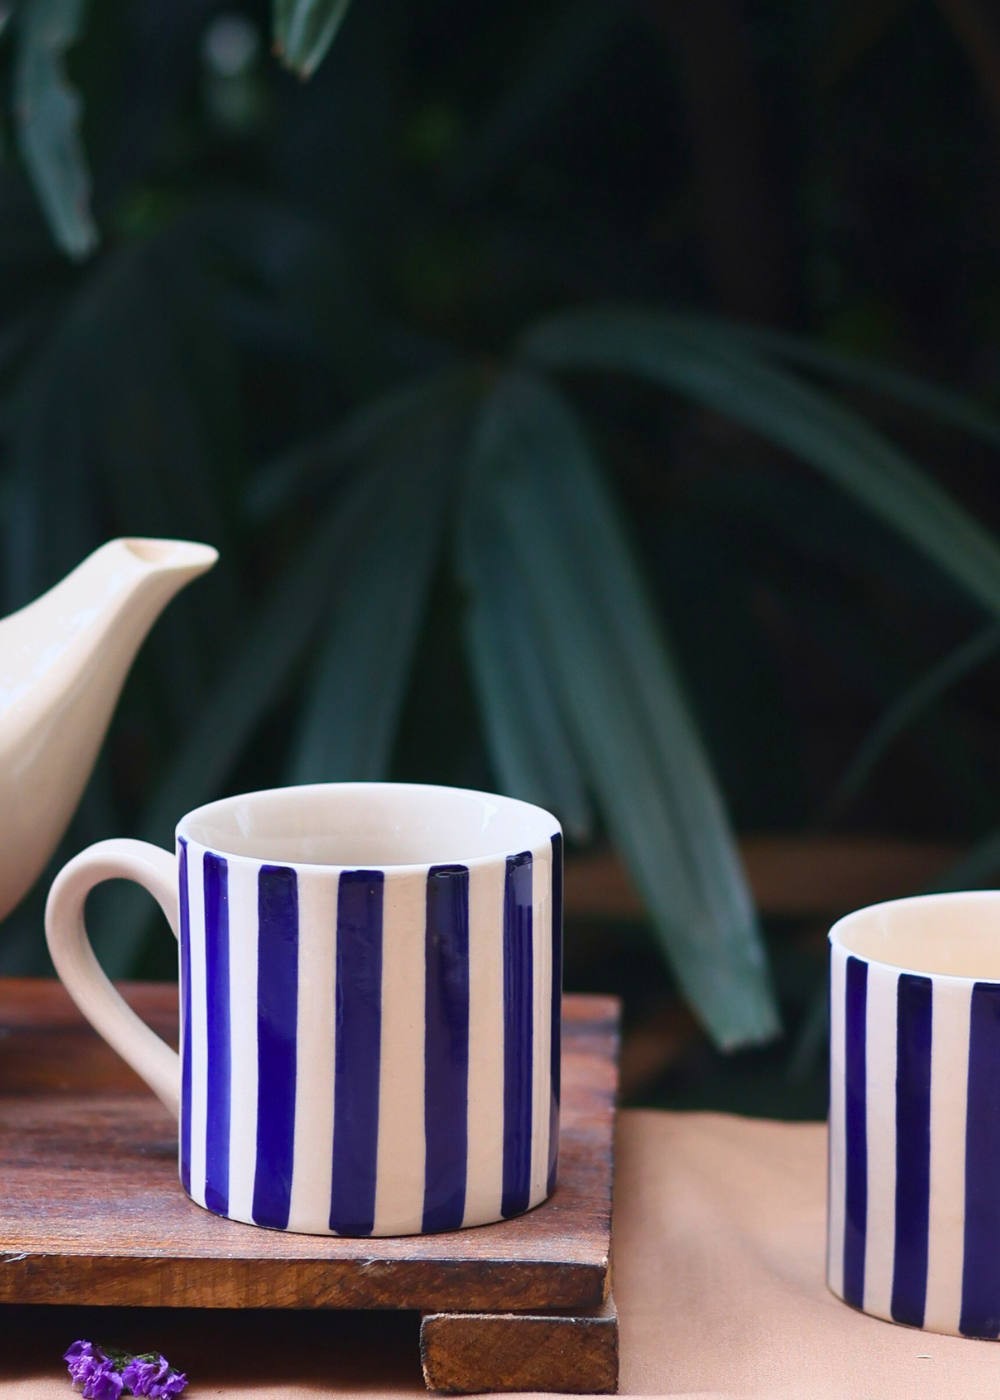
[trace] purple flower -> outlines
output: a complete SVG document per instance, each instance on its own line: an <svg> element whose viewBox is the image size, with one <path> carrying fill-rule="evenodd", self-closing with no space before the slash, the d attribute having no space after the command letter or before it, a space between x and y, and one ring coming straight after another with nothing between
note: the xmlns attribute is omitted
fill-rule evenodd
<svg viewBox="0 0 1000 1400"><path fill-rule="evenodd" d="M64 1354L72 1381L76 1385L86 1385L95 1371L107 1360L103 1353L90 1342L79 1340L72 1344Z"/></svg>
<svg viewBox="0 0 1000 1400"><path fill-rule="evenodd" d="M78 1340L71 1345L64 1354L63 1359L67 1361L71 1375L77 1370L83 1367L89 1366L91 1359L94 1355L94 1348L91 1343L83 1340Z"/></svg>
<svg viewBox="0 0 1000 1400"><path fill-rule="evenodd" d="M119 1400L124 1385L122 1377L112 1360L105 1358L91 1372L83 1388L83 1400Z"/></svg>
<svg viewBox="0 0 1000 1400"><path fill-rule="evenodd" d="M165 1378L169 1370L168 1362L161 1354L133 1356L121 1374L123 1381L136 1397L148 1397L154 1394L154 1385Z"/></svg>
<svg viewBox="0 0 1000 1400"><path fill-rule="evenodd" d="M148 1397L152 1400L173 1400L185 1389L187 1382L186 1375L172 1370L164 1357L159 1354L145 1354L131 1359L121 1375L125 1384L136 1397Z"/></svg>
<svg viewBox="0 0 1000 1400"><path fill-rule="evenodd" d="M135 1356L112 1347L103 1348L82 1340L72 1344L64 1354L73 1383L82 1387L83 1400L120 1400L123 1390L127 1390L137 1397L147 1397L151 1400L175 1400L187 1386L187 1376L172 1369L164 1356L157 1353L147 1353Z"/></svg>
<svg viewBox="0 0 1000 1400"><path fill-rule="evenodd" d="M153 1400L172 1400L184 1390L187 1384L187 1378L185 1373L180 1373L171 1369L163 1382L152 1387L149 1393Z"/></svg>

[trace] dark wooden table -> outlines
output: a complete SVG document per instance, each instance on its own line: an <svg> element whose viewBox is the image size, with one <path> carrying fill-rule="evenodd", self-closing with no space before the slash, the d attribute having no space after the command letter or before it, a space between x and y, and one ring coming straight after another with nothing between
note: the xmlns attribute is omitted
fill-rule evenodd
<svg viewBox="0 0 1000 1400"><path fill-rule="evenodd" d="M609 1293L612 1154L618 1006L611 998L569 996L564 999L563 1104L559 1187L549 1201L523 1217L496 1225L430 1236L371 1239L308 1236L269 1231L220 1219L191 1204L176 1179L176 1126L149 1091L85 1024L57 982L0 980L0 1304L81 1303L138 1307L412 1309L422 1311L421 1352L428 1387L447 1391L510 1390L611 1391L617 1384L617 1316ZM131 984L122 988L133 1007L164 1037L176 1040L176 989L168 984Z"/></svg>

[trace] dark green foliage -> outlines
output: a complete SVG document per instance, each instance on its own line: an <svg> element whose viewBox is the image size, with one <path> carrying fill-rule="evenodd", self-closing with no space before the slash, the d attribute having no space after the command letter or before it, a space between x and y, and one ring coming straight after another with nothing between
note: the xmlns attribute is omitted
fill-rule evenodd
<svg viewBox="0 0 1000 1400"><path fill-rule="evenodd" d="M847 823L970 839L996 827L993 657L1000 600L1000 512L990 491L1000 433L986 332L969 331L969 306L1000 316L993 245L968 245L963 276L980 278L978 302L954 273L930 330L910 305L928 276L903 218L914 269L866 269L863 232L845 253L835 206L852 203L859 225L882 217L876 197L856 194L843 150L864 173L901 158L879 103L890 89L919 122L924 85L957 80L958 56L928 77L911 51L938 59L942 33L901 5L894 59L844 40L830 6L731 8L756 79L797 112L785 157L799 183L804 225L740 279L718 264L753 244L711 228L713 181L747 133L705 127L689 147L677 132L706 111L677 79L671 47L699 37L600 0L515 6L287 0L226 17L196 0L141 0L93 13L82 41L76 0L20 0L6 45L19 149L55 241L80 264L53 250L14 167L0 172L0 416L6 604L24 602L114 532L209 539L223 551L219 570L171 607L144 650L67 847L127 831L166 843L181 812L225 791L276 782L402 776L492 784L557 811L573 844L610 839L627 860L675 982L719 1047L763 1045L788 1021L793 1048L754 1052L804 1083L822 1036L821 966L793 959L787 939L758 927L727 812L745 829ZM107 896L97 942L111 972L161 969L141 902ZM39 966L38 899L5 929L0 967ZM820 57L829 50L859 69L834 99ZM986 879L999 860L989 835L964 877ZM973 195L974 173L956 160L934 176ZM962 114L934 128L957 151L969 148ZM725 214L762 228L756 201ZM840 292L816 272L837 264ZM263 54L270 41L294 79Z"/></svg>
<svg viewBox="0 0 1000 1400"><path fill-rule="evenodd" d="M65 54L80 38L86 0L24 0L15 19L17 43L13 95L20 149L57 241L72 258L83 258L94 250L99 238L90 209L91 183L80 138L81 100L65 74Z"/></svg>
<svg viewBox="0 0 1000 1400"><path fill-rule="evenodd" d="M499 382L485 406L475 460L477 508L498 523L503 550L520 572L548 656L555 695L579 748L586 776L599 796L612 836L628 860L687 995L724 1046L767 1040L778 1028L752 909L719 795L672 662L635 573L624 534L574 415L544 381L519 373ZM554 790L544 796L555 807L559 794Z"/></svg>
<svg viewBox="0 0 1000 1400"><path fill-rule="evenodd" d="M350 0L275 0L273 25L275 50L287 67L303 78L310 77L326 54L346 14Z"/></svg>

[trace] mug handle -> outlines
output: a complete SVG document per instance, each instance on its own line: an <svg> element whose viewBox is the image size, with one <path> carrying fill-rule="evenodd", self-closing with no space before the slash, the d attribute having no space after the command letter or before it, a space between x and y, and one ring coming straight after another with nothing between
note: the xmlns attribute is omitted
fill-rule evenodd
<svg viewBox="0 0 1000 1400"><path fill-rule="evenodd" d="M173 932L178 937L178 880L175 856L159 847L133 839L111 839L94 844L69 861L53 882L46 904L45 921L47 942L56 971L79 1010L106 1041L149 1086L175 1118L179 1118L180 1058L125 1002L99 964L90 943L84 920L85 898L95 886L108 879L127 878L144 887L158 902Z"/></svg>

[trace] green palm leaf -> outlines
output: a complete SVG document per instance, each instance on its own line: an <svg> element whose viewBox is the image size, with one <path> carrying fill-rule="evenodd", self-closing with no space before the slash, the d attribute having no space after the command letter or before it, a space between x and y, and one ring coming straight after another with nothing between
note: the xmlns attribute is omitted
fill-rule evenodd
<svg viewBox="0 0 1000 1400"><path fill-rule="evenodd" d="M99 235L90 210L90 178L80 138L81 102L65 73L64 56L80 35L86 0L24 0L17 14L18 35L14 82L14 105L19 149L59 247L74 258L84 258L98 245Z"/></svg>
<svg viewBox="0 0 1000 1400"><path fill-rule="evenodd" d="M964 431L994 447L1000 447L1000 419L965 395L867 356L837 350L808 339L768 328L736 324L705 317L676 317L674 323L692 333L716 338L720 344L753 349L790 364L798 365L843 383L868 389Z"/></svg>
<svg viewBox="0 0 1000 1400"><path fill-rule="evenodd" d="M814 466L904 537L993 612L1000 612L1000 544L891 442L831 396L737 346L726 346L673 318L639 312L604 310L563 315L540 325L527 338L524 351L532 363L557 368L616 370L652 380L759 431L763 436Z"/></svg>
<svg viewBox="0 0 1000 1400"><path fill-rule="evenodd" d="M668 651L637 576L621 525L576 420L556 393L542 380L521 373L501 379L486 404L477 442L475 469L492 482L490 506L505 526L552 661L561 707L570 723L614 837L626 857L685 992L719 1044L728 1047L765 1040L778 1031L777 1015L752 907L721 800Z"/></svg>
<svg viewBox="0 0 1000 1400"><path fill-rule="evenodd" d="M350 0L275 0L273 19L274 48L286 66L303 78L310 77L322 60L333 41L348 10Z"/></svg>
<svg viewBox="0 0 1000 1400"><path fill-rule="evenodd" d="M432 574L440 546L446 507L462 440L463 419L453 415L412 426L405 443L387 454L383 467L392 482L379 513L355 554L354 567L338 572L334 613L319 654L319 665L291 758L290 781L378 780L385 777Z"/></svg>
<svg viewBox="0 0 1000 1400"><path fill-rule="evenodd" d="M464 619L465 638L488 743L501 787L508 794L553 810L572 839L584 842L592 834L593 818L578 755L562 713L547 645L533 612L530 596L516 563L514 546L504 521L493 507L492 482L473 467L462 513L458 539L458 568L469 597Z"/></svg>
<svg viewBox="0 0 1000 1400"><path fill-rule="evenodd" d="M297 444L253 475L246 496L247 511L254 520L267 520L309 491L331 487L361 455L381 453L404 441L417 419L455 400L469 380L468 371L448 372L405 383L363 405L336 427Z"/></svg>

